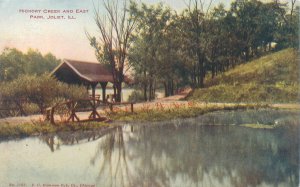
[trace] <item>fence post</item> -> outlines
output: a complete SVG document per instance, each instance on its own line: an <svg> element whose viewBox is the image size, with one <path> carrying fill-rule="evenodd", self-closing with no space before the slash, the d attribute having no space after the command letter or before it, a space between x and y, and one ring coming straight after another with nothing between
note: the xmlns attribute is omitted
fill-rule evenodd
<svg viewBox="0 0 300 187"><path fill-rule="evenodd" d="M50 122L51 124L55 124L54 119L54 107L52 107L50 111Z"/></svg>
<svg viewBox="0 0 300 187"><path fill-rule="evenodd" d="M110 107L109 105L110 108L111 113L113 110L113 104L110 103Z"/></svg>
<svg viewBox="0 0 300 187"><path fill-rule="evenodd" d="M133 113L134 112L133 103L131 101L131 113Z"/></svg>

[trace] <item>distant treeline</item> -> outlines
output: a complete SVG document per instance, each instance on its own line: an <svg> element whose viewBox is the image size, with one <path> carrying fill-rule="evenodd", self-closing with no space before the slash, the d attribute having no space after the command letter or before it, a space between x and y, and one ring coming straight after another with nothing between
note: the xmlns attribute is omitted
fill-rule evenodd
<svg viewBox="0 0 300 187"><path fill-rule="evenodd" d="M159 87L164 86L166 96L174 94L177 88L189 85L195 88L200 88L205 86L205 80L209 77L213 78L219 74L237 65L258 57L267 53L289 47L298 47L299 9L294 0L288 4L281 4L277 1L265 3L255 0L245 0L232 2L230 7L228 8L221 4L213 8L205 6L210 3L199 0L188 1L186 9L180 12L175 11L161 3L156 5L139 4L131 2L129 7L131 18L135 20L137 24L136 28L131 39L132 45L129 49L129 63L134 70L137 83L145 100L152 100L155 96L155 90Z"/></svg>
<svg viewBox="0 0 300 187"><path fill-rule="evenodd" d="M29 49L26 54L14 48L5 48L0 55L0 82L4 82L11 81L16 79L21 75L38 75L38 76L51 71L60 63L60 60L56 58L53 54L49 53L45 55L43 55L37 50Z"/></svg>

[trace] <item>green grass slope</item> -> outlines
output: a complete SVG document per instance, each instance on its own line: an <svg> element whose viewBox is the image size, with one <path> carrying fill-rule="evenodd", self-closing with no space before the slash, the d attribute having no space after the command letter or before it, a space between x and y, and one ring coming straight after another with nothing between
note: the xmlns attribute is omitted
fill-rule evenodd
<svg viewBox="0 0 300 187"><path fill-rule="evenodd" d="M299 102L299 71L298 54L296 50L291 48L270 54L242 65L240 65L217 77L213 80L207 80L207 88L201 89L196 89L186 98L189 100L197 100L207 102L254 102L277 103L286 103Z"/></svg>

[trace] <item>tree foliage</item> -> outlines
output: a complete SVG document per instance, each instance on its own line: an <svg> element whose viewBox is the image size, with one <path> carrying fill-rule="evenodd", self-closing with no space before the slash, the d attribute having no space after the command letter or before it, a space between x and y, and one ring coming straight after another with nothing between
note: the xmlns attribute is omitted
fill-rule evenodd
<svg viewBox="0 0 300 187"><path fill-rule="evenodd" d="M164 87L166 96L174 94L178 88L187 85L194 87L205 87L205 82L208 78L208 74L213 79L220 74L234 67L239 64L248 62L249 60L280 49L290 47L298 47L299 8L293 0L291 5L285 4L281 4L277 1L266 3L256 0L233 1L228 9L222 4L215 7L210 7L212 1L196 0L190 0L187 4L187 8L181 12L177 12L173 10L161 3L156 5L139 4L131 2L130 14L137 20L137 28L132 39L133 44L129 51L129 62L133 68L138 85L137 85L143 92L144 96L144 100L149 100L154 99L156 88Z"/></svg>
<svg viewBox="0 0 300 187"><path fill-rule="evenodd" d="M26 54L14 48L5 48L1 54L0 55L0 82L3 81L10 81L15 79L22 75L26 74L27 75L41 75L47 72L49 72L53 70L60 62L60 60L50 53L43 55L37 50L29 49Z"/></svg>
<svg viewBox="0 0 300 187"><path fill-rule="evenodd" d="M173 90L174 82L178 82L177 75L179 71L178 67L185 67L179 64L183 61L179 58L179 42L175 32L177 23L176 19L176 15L172 14L171 9L161 4L154 6L149 6L143 3L140 7L135 3L131 8L131 15L137 19L138 26L135 33L135 37L133 38L134 46L131 48L129 62L132 66L135 72L136 78L136 82L139 82L140 86L143 88L144 100L150 100L155 98L155 90L158 83L164 84L166 96L173 94Z"/></svg>

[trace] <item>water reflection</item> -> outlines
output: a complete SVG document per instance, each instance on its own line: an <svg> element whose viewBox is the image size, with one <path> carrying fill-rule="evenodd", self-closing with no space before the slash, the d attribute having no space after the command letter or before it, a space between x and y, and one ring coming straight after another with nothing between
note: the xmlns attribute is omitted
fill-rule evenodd
<svg viewBox="0 0 300 187"><path fill-rule="evenodd" d="M143 145L134 139L130 139L135 158L140 162L135 162L139 174L138 178L148 181L164 184L164 186L173 186L173 182L179 177L183 184L211 186L218 184L230 186L258 186L265 183L273 186L277 186L282 183L288 184L287 186L297 186L299 181L298 176L298 150L299 145L297 141L296 135L294 135L295 141L291 141L291 134L279 133L275 134L269 131L261 131L231 127L217 127L200 126L188 127L182 126L175 128L171 126L162 130L154 128L149 128L138 130L138 134L143 141Z"/></svg>
<svg viewBox="0 0 300 187"><path fill-rule="evenodd" d="M133 126L126 128L124 133L121 128L107 136L99 148L91 163L95 165L96 156L102 163L98 182L102 183L108 177L110 182L108 186L227 186L297 186L299 182L298 169L299 171L299 151L298 128L291 130L262 130L242 128L231 126L223 126L219 127L211 126L204 126L178 121L175 125L174 123L152 126L134 126L134 132L132 132ZM259 116L259 114L249 113L251 117L245 118L244 117L245 113L238 115L243 117L238 119L240 123L259 121L271 123L283 117L286 119L296 119L295 113L286 118L288 113L284 112L284 114L274 111L276 113L268 114L274 117L271 120L265 113L259 118L251 118ZM218 112L215 116L209 115L210 119L214 119L207 124L217 123L221 116ZM232 116L236 117L237 114L232 113L225 115L227 123ZM208 119L204 117L202 121ZM99 153L103 154L102 158ZM300 122L297 120L292 122ZM124 136L126 140L124 144Z"/></svg>
<svg viewBox="0 0 300 187"><path fill-rule="evenodd" d="M96 154L92 157L90 161L91 165L95 166L100 168L96 181L104 186L127 186L126 184L130 176L129 168L128 166L125 146L124 141L123 131L121 127L117 127L115 131L105 136L103 141L99 142L97 147Z"/></svg>
<svg viewBox="0 0 300 187"><path fill-rule="evenodd" d="M0 149L12 149L15 153L17 149L23 155L18 157L14 154L4 157L0 157L0 161L6 163L8 157L14 161L7 165L1 165L0 169L12 174L4 177L13 181L15 176L26 182L40 181L51 183L68 183L87 183L99 186L153 186L157 187L164 186L231 186L235 187L246 186L299 186L299 122L297 113L285 111L240 111L238 112L230 112L209 114L193 119L172 121L165 123L129 125L122 128L118 127L110 131L65 133L40 137L37 141L45 143L37 144L34 138L18 142L0 143ZM238 124L258 122L268 124L281 123L290 124L291 128L270 130L252 129L230 125L218 126L222 121L226 124ZM32 154L40 156L34 158ZM0 182L3 181L0 173ZM24 147L25 142L29 146Z"/></svg>
<svg viewBox="0 0 300 187"><path fill-rule="evenodd" d="M59 150L61 144L62 145L75 145L92 141L95 141L108 134L114 132L116 128L112 127L112 128L103 129L91 131L87 131L69 132L64 132L55 134L43 135L39 137L39 139L46 143L52 152L56 151L54 150Z"/></svg>

